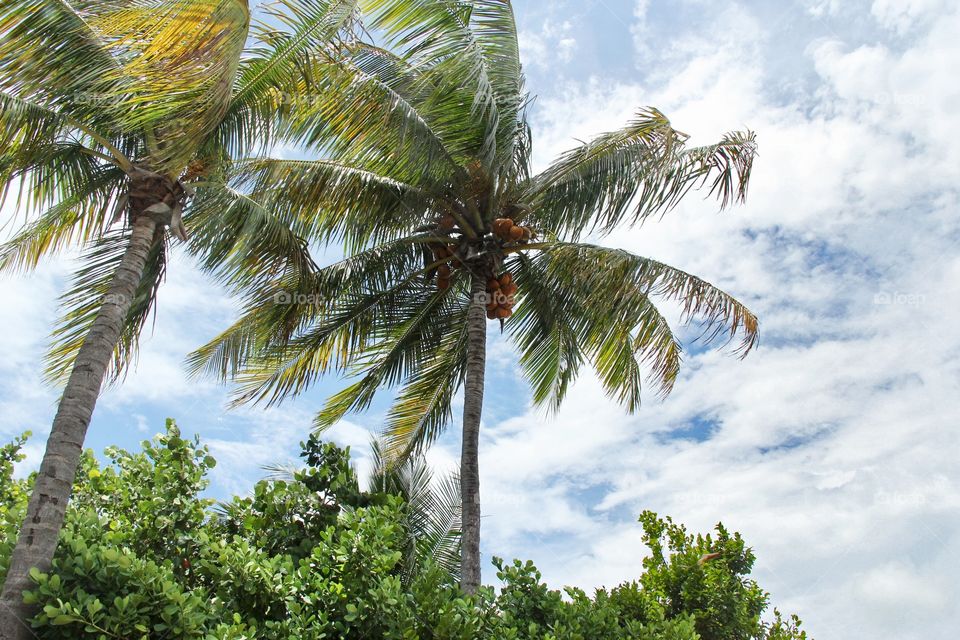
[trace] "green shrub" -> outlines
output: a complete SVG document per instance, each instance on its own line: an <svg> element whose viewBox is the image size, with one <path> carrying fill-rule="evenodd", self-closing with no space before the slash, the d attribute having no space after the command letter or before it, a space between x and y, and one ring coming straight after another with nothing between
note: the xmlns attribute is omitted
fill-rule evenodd
<svg viewBox="0 0 960 640"><path fill-rule="evenodd" d="M410 507L396 494L361 492L346 449L311 438L303 447L307 468L291 473L289 479L260 481L251 496L234 499L216 509L202 494L214 461L200 441L184 439L172 420L165 431L134 454L111 447L106 453L109 463L102 466L86 451L51 573L32 573L36 586L26 597L38 608L33 622L38 638L76 639L139 638L257 639L514 640L805 640L798 618L784 619L776 609L768 625L760 621L769 597L749 576L755 558L740 536L718 525L713 535L689 535L682 526L647 511L639 517L650 552L640 579L589 595L579 589L551 590L531 562L493 560L502 589L483 588L475 597L463 596L452 573L420 554L416 571L409 572ZM0 571L4 571L26 501L30 480L13 480L13 464L22 459L23 437L0 450Z"/></svg>

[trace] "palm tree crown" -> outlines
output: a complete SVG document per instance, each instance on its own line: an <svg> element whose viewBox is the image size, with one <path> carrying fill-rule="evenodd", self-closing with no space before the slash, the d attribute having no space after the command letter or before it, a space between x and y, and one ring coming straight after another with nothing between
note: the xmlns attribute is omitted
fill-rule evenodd
<svg viewBox="0 0 960 640"><path fill-rule="evenodd" d="M659 262L578 240L588 232L602 233L672 208L690 188L707 183L724 206L744 198L755 148L753 133L732 133L713 146L690 148L659 111L644 108L629 125L567 152L538 176L530 172L530 131L523 111L528 100L518 59L513 15L508 2L424 3L395 1L366 1L371 26L384 33L397 53L355 41L346 59L317 66L313 77L318 99L295 114L288 133L310 141L319 160L256 160L236 165L234 179L256 205L309 242L342 242L348 257L334 264L258 281L248 289L249 311L233 326L193 355L192 365L241 382L240 400L276 401L306 389L319 375L333 371L361 376L317 414L316 427L330 426L347 412L367 407L377 389L403 384L387 427L392 452L411 452L429 444L449 421L451 400L463 380L471 279L483 280L490 319L512 317L503 327L520 349L520 361L538 402L559 403L582 363L592 363L609 393L632 410L639 405L642 374L651 372L662 391L669 391L680 365L681 346L650 298L679 299L687 318L705 319L709 338L742 332L744 352L755 343L757 319L733 298L700 279ZM224 276L249 283L254 275L235 263ZM223 202L210 198L197 206L217 210Z"/></svg>
<svg viewBox="0 0 960 640"><path fill-rule="evenodd" d="M304 72L308 99L293 105L279 135L306 142L315 160L254 160L233 165L232 186L245 202L214 193L196 203L196 210L214 212L237 205L238 219L262 219L264 238L303 241L297 259L270 274L221 250L209 254L206 264L246 293L247 311L235 324L192 356L192 369L239 381L238 401L276 402L305 390L323 374L334 372L356 377L317 413L315 427L327 428L349 412L367 408L379 389L400 386L385 427L386 456L399 461L431 444L450 422L455 393L465 390L461 475L464 522L464 587L472 592L479 583L479 480L476 449L483 393L485 319L497 320L518 348L520 364L537 402L557 407L584 363L592 365L608 393L632 411L639 406L643 376L649 374L663 393L671 390L681 362L681 345L652 299L679 300L687 320L702 319L708 339L742 334L741 353L755 344L758 321L741 303L703 280L651 259L581 241L588 234L600 235L670 209L693 187L707 186L723 208L745 197L756 144L752 132L729 133L714 145L693 148L657 109L641 109L627 126L572 149L536 176L531 172L531 136L513 12L509 0L361 0L362 17L380 45L354 40L336 58L318 54ZM341 244L347 257L322 269L312 263L308 244Z"/></svg>

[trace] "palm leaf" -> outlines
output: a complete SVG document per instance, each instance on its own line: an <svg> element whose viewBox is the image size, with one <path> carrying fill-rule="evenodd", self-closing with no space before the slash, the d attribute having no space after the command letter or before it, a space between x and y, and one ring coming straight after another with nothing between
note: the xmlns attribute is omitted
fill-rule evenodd
<svg viewBox="0 0 960 640"><path fill-rule="evenodd" d="M642 378L653 378L662 393L669 393L679 371L682 350L672 330L651 299L656 298L680 302L683 322L701 320L704 340L708 343L722 335L744 337L736 352L744 356L756 343L758 326L755 316L737 300L703 280L659 262L614 249L584 244L556 243L531 259L516 259L511 265L523 294L514 319L508 325L521 346L521 365L534 387L534 401L557 407L583 359L589 359L609 394L633 412L639 405Z"/></svg>
<svg viewBox="0 0 960 640"><path fill-rule="evenodd" d="M105 36L94 25L100 15L115 8L120 3L107 0L79 0L73 3L62 0L0 0L0 90L16 92L22 98L61 112L94 128L110 129L115 116L114 103L106 97L121 92L130 80L120 72L121 67Z"/></svg>
<svg viewBox="0 0 960 640"><path fill-rule="evenodd" d="M250 18L246 0L166 0L127 4L98 18L95 24L118 35L112 45L124 51L122 68L107 75L113 78L137 78L137 83L112 96L128 110L122 122L125 130L146 131L154 140L149 149L151 166L176 176L192 157L205 136L215 129L229 109L235 75L247 36Z"/></svg>
<svg viewBox="0 0 960 640"><path fill-rule="evenodd" d="M237 188L250 191L252 197L279 218L286 221L291 229L306 239L318 241L343 240L349 250L355 250L369 244L377 244L391 240L426 221L433 202L429 195L416 187L367 170L363 168L332 160L298 161L265 159L248 161L239 165L234 175Z"/></svg>
<svg viewBox="0 0 960 640"><path fill-rule="evenodd" d="M624 129L603 135L565 154L545 171L533 179L521 199L530 204L533 211L530 220L537 225L576 240L584 231L596 230L608 232L625 220L631 224L672 208L693 188L703 184L716 172L712 193L717 193L724 207L735 197L744 198L756 147L752 132L728 134L720 144L688 150L682 148L686 136L674 130L665 116L655 109L645 109Z"/></svg>
<svg viewBox="0 0 960 640"><path fill-rule="evenodd" d="M253 24L252 31L255 42L247 48L240 63L229 109L201 152L202 157L222 155L237 158L267 149L276 139L278 114L292 103L307 98L309 88L304 81L305 72L320 56L325 60L337 52L331 50L337 36L350 21L355 11L356 0L341 0L321 1L280 0L258 7L270 20Z"/></svg>
<svg viewBox="0 0 960 640"><path fill-rule="evenodd" d="M45 374L48 380L56 385L65 382L71 371L76 357L100 309L104 296L108 295L111 282L127 247L129 233L119 232L102 237L81 259L81 266L75 274L71 288L62 296L61 304L65 310L54 331L46 359L47 363ZM158 229L142 276L124 323L120 340L115 350L108 376L112 382L121 379L128 366L135 361L140 334L155 304L157 290L165 275L167 261L165 231Z"/></svg>
<svg viewBox="0 0 960 640"><path fill-rule="evenodd" d="M21 203L33 208L47 206L46 210L35 219L24 224L9 241L0 246L0 269L32 270L46 256L58 253L68 246L88 243L105 234L123 201L119 196L126 182L125 174L118 168L97 164L77 145L48 145L48 159L21 179Z"/></svg>
<svg viewBox="0 0 960 640"><path fill-rule="evenodd" d="M467 343L466 304L459 317L451 320L455 323L449 333L443 336L440 346L408 379L398 393L394 403L388 412L384 433L384 441L387 453L392 459L403 460L428 448L442 433L452 418L452 399L464 382Z"/></svg>

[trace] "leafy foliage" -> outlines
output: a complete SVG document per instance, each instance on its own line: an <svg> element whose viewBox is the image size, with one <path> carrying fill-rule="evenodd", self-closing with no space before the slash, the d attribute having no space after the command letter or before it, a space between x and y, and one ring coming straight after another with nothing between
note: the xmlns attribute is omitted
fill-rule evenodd
<svg viewBox="0 0 960 640"><path fill-rule="evenodd" d="M185 439L170 420L166 429L135 454L109 447L104 466L86 451L52 572L32 574L37 585L26 597L39 608L33 625L38 638L264 639L319 638L579 640L806 640L797 617L785 619L775 610L769 623L760 620L769 596L748 576L755 557L739 536L718 525L715 535L691 536L680 526L647 511L639 517L650 553L640 579L589 595L577 588L550 590L532 563L494 561L501 589L485 588L470 598L458 591L455 577L426 554L416 555L414 573L407 572L405 556L410 538L409 502L420 483L378 475L368 492L360 490L346 450L313 438L302 446L306 466L281 480L262 480L251 498L236 498L219 512L201 495L214 462L198 439ZM28 480L12 480L25 437L0 449L0 510L22 509ZM10 553L9 544L0 545L0 567ZM245 527L248 518L257 518L256 526ZM4 529L7 542L17 532Z"/></svg>
<svg viewBox="0 0 960 640"><path fill-rule="evenodd" d="M16 541L18 530L26 512L26 504L32 479L23 480L14 478L14 466L25 459L22 449L31 433L27 431L12 442L0 447L0 582L6 576L10 556Z"/></svg>

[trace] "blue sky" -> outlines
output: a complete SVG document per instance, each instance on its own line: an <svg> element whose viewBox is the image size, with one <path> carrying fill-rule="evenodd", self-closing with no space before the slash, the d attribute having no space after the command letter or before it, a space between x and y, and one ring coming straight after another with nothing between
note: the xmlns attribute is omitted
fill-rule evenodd
<svg viewBox="0 0 960 640"><path fill-rule="evenodd" d="M579 139L621 126L639 106L656 105L697 143L710 143L727 130L748 126L759 133L760 153L747 205L722 214L695 195L662 221L614 235L603 242L671 263L719 285L748 303L761 318L761 347L742 362L723 350L691 349L674 393L663 402L652 397L633 417L606 400L592 376L583 374L562 411L549 417L529 407L510 344L492 335L481 450L484 554L534 559L551 585L608 586L639 574L644 551L635 515L650 508L704 532L720 521L743 533L758 555L757 576L781 610L798 612L818 640L862 637L907 639L953 636L958 625L960 524L958 478L960 383L958 315L960 139L960 13L955 2L935 0L802 0L791 2L589 1L516 3L528 88L539 97L531 111L538 168ZM229 323L236 306L180 256L169 269L153 331L145 337L138 367L122 385L102 395L87 441L97 451L110 443L130 447L161 429L167 415L204 438L220 462L213 475L215 496L246 491L262 474L260 466L294 457L320 401L340 383L328 379L304 397L273 409L224 410L228 389L184 377L182 357ZM57 393L41 384L39 361L71 263L66 259L27 277L0 279L0 436L34 430L27 467L39 461ZM374 408L335 427L330 437L353 447L363 469L370 430L377 430L388 395ZM430 455L439 468L457 463L456 425Z"/></svg>

